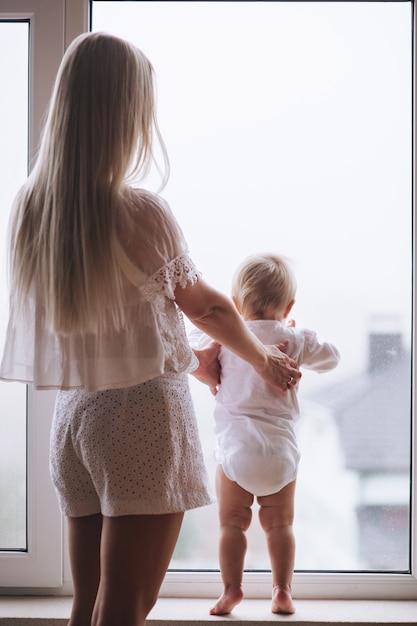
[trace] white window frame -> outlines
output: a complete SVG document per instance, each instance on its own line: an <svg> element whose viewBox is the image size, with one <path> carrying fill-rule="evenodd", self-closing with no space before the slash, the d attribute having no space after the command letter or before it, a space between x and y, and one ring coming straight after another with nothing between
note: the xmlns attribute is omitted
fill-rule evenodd
<svg viewBox="0 0 417 626"><path fill-rule="evenodd" d="M27 450L27 552L0 552L0 584L3 592L11 593L11 589L34 588L62 588L64 583L63 524L56 497L49 476L49 434L55 394L51 392L37 392L28 386L27 391L28 414L27 431ZM64 0L0 0L0 20L27 20L29 24L29 164L33 161L39 141L41 125L50 95L53 82L67 42L80 32L86 29L87 21L82 21L85 3L71 0L73 10L67 15L68 2Z"/></svg>
<svg viewBox="0 0 417 626"><path fill-rule="evenodd" d="M15 588L21 593L29 588L32 593L67 594L73 592L65 539L66 533L49 476L48 461L49 432L54 396L53 392L36 392L28 387L28 553L0 553L0 593L11 593ZM68 43L81 32L88 30L89 0L0 0L0 19L28 19L30 23L30 81L29 114L30 126L29 151L32 158L38 144L42 120L58 65ZM417 538L416 510L417 471L413 461L412 478L411 574L337 573L295 573L293 584L294 596L303 598L380 599L417 599ZM167 572L161 591L161 596L180 597L216 597L221 589L219 572ZM247 597L270 597L270 575L266 573L245 573L245 588ZM414 107L413 114L413 162L415 167L416 140L415 91L417 66L416 47L413 42L414 69L413 88ZM417 385L413 371L413 424L415 424L414 408ZM415 456L417 429L413 428L413 460ZM415 169L413 175L413 211L415 216ZM416 10L413 6L414 34L417 26ZM415 338L413 340L413 355L416 354Z"/></svg>

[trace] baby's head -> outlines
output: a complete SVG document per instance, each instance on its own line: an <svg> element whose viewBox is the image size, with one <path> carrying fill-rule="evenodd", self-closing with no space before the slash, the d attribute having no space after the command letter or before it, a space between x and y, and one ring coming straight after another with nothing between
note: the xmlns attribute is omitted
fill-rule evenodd
<svg viewBox="0 0 417 626"><path fill-rule="evenodd" d="M294 302L296 290L296 282L295 277L287 259L281 255L271 254L258 254L246 258L237 269L234 276L232 286L232 298L239 311L245 319L284 319L288 314Z"/></svg>

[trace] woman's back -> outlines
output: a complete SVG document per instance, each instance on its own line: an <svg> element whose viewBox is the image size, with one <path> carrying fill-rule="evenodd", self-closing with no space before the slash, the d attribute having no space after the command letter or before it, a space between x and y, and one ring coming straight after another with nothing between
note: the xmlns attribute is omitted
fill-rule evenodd
<svg viewBox="0 0 417 626"><path fill-rule="evenodd" d="M93 331L64 334L53 332L48 322L45 308L33 290L29 293L23 311L18 311L13 290L11 294L9 325L0 373L3 380L20 380L24 382L33 382L36 388L58 388L63 389L83 387L87 390L127 387L171 371L185 371L196 365L185 335L182 321L174 301L174 290L177 283L186 280L197 280L198 274L190 259L182 232L166 202L148 191L126 188L117 207L116 229L118 245L117 252L124 277L123 286L123 325L113 325L111 312L105 306L101 312L102 323Z"/></svg>

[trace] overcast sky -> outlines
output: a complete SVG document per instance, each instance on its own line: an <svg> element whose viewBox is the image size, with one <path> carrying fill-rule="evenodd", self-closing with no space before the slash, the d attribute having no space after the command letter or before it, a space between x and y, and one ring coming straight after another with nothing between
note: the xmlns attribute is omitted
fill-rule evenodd
<svg viewBox="0 0 417 626"><path fill-rule="evenodd" d="M343 376L366 366L366 337L373 315L397 315L403 331L409 334L411 281L411 3L151 2L94 2L92 30L109 30L129 39L143 49L155 66L158 83L160 125L170 154L172 170L169 186L163 192L184 228L192 254L208 281L228 293L233 269L246 255L259 251L283 252L293 260L299 286L294 314L298 324L315 329L341 347L342 363L335 376Z"/></svg>

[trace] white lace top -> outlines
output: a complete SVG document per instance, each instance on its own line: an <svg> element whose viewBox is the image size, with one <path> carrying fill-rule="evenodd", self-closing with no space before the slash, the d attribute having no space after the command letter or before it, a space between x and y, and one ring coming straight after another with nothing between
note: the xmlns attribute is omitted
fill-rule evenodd
<svg viewBox="0 0 417 626"><path fill-rule="evenodd" d="M10 312L3 356L0 369L0 380L32 383L38 389L60 389L83 388L88 391L132 386L160 375L194 370L198 364L187 340L182 314L174 302L174 291L177 285L184 287L199 280L200 275L189 255L181 230L166 203L157 196L141 190L134 192L132 205L121 229L121 239L127 254L138 270L138 284L129 286L127 293L126 324L122 330L109 329L81 335L61 336L53 333L47 327L42 307L33 297L29 298L23 315L16 319L13 292L10 298Z"/></svg>

